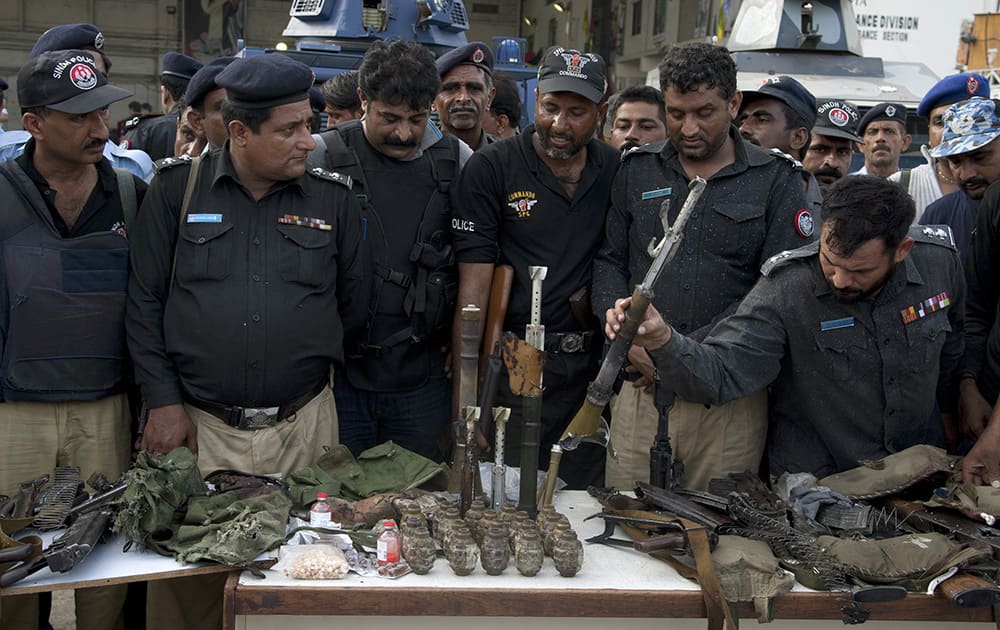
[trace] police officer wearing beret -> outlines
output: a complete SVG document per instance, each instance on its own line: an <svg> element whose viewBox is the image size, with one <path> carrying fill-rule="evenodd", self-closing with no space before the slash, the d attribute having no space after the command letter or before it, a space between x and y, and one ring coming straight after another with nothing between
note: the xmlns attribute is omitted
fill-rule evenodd
<svg viewBox="0 0 1000 630"><path fill-rule="evenodd" d="M181 100L185 93L189 82L196 72L202 68L202 63L185 55L172 51L163 55L160 79L161 87L161 104L165 115L159 116L143 117L126 134L122 145L127 148L143 150L155 161L174 155L178 118L181 113Z"/></svg>
<svg viewBox="0 0 1000 630"><path fill-rule="evenodd" d="M809 472L818 478L858 466L860 460L876 460L917 444L945 445L936 401L946 415L955 412L955 382L963 345L965 285L958 256L947 229L912 227L913 201L898 185L870 175L840 179L826 192L820 241L775 256L762 267L762 276L732 314L718 322L702 343L682 334L651 305L634 341L649 351L662 379L688 400L716 405L771 385L772 395L767 450L771 474ZM628 299L619 299L606 315L607 333L618 334ZM966 481L975 473L965 466Z"/></svg>
<svg viewBox="0 0 1000 630"><path fill-rule="evenodd" d="M225 89L216 84L216 78L228 65L235 61L235 57L221 57L211 61L196 72L189 83L183 101L192 108L187 112L188 122L194 132L207 138L206 151L221 148L228 137L228 132L222 118L221 108L225 95Z"/></svg>
<svg viewBox="0 0 1000 630"><path fill-rule="evenodd" d="M743 139L733 122L743 98L736 88L736 67L726 48L696 43L672 47L660 65L661 88L666 102L668 141L641 146L625 154L615 179L606 226L606 237L595 261L593 309L601 316L617 297L630 292L645 274L651 262L645 246L664 235L659 213L667 200L671 222L686 200L689 181L697 175L709 182L688 224L684 244L655 284L653 304L672 319L681 331L699 338L707 334L714 320L731 308L754 286L761 265L772 255L814 240L814 218L806 205L799 166L792 158L757 147ZM767 391L746 392L746 397L712 408L670 393L668 380L658 382L649 359L639 347L630 352L631 372L640 378L624 386L613 407L612 438L619 457L607 459L606 484L626 488L638 479L649 479L649 448L656 432L658 409L672 405L669 422L675 450L686 467L681 485L703 491L711 478L759 467L767 425Z"/></svg>
<svg viewBox="0 0 1000 630"><path fill-rule="evenodd" d="M483 119L487 114L495 94L492 77L494 56L489 46L477 41L451 50L436 60L436 67L441 78L441 89L434 101L433 108L437 113L443 131L458 138L475 150L497 140L483 131Z"/></svg>
<svg viewBox="0 0 1000 630"><path fill-rule="evenodd" d="M860 116L856 107L848 102L837 99L832 99L817 103L817 118L813 128L811 141L805 156L802 160L803 169L811 173L823 189L849 173L855 143L862 142L856 131Z"/></svg>
<svg viewBox="0 0 1000 630"><path fill-rule="evenodd" d="M361 282L359 249L362 238L357 204L349 178L318 168L306 170L306 156L315 146L309 128L312 116L307 93L314 79L309 67L278 53L236 60L215 78L226 91L223 113L230 137L221 150L205 154L195 166L190 159L170 158L161 163L134 231L127 328L138 383L150 414L140 448L158 454L184 444L197 452L200 470L235 469L257 474L287 474L315 462L327 446L338 443L337 417L329 381L332 366L343 366L343 339L356 335L365 315L366 292ZM151 584L147 628L219 627L221 606L205 619L168 585L156 590ZM183 201L189 182L192 187L188 202Z"/></svg>
<svg viewBox="0 0 1000 630"><path fill-rule="evenodd" d="M865 157L864 166L850 174L854 175L869 174L887 178L899 170L900 155L908 149L912 138L906 129L907 112L904 106L899 103L878 103L862 116L858 126L858 131L863 143L858 144L858 149Z"/></svg>
<svg viewBox="0 0 1000 630"><path fill-rule="evenodd" d="M954 179L948 161L932 157L931 150L940 143L945 129L943 117L950 106L976 96L990 98L990 87L987 78L975 73L960 73L947 76L932 87L923 98L916 109L916 113L928 121L929 143L921 146L920 151L926 162L912 169L900 171L890 176L891 181L902 182L915 202L917 222L920 222L924 212L931 203L958 189L958 184Z"/></svg>

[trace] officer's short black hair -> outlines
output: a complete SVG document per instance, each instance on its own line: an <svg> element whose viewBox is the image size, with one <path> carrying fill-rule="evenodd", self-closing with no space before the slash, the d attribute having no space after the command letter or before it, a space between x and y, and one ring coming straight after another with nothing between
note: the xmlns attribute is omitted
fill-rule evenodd
<svg viewBox="0 0 1000 630"><path fill-rule="evenodd" d="M178 76L163 74L160 80L162 86L166 88L172 99L176 102L180 101L183 97L187 88L189 80Z"/></svg>
<svg viewBox="0 0 1000 630"><path fill-rule="evenodd" d="M358 81L365 98L370 101L379 101L394 105L405 104L414 110L425 110L430 108L441 87L441 82L435 64L434 56L429 49L416 43L403 40L395 40L391 42L377 41L368 49L358 70Z"/></svg>
<svg viewBox="0 0 1000 630"><path fill-rule="evenodd" d="M881 177L866 175L859 175L840 178L827 189L822 206L823 230L822 237L826 243L838 256L848 257L866 242L876 238L884 241L887 251L894 251L905 238L915 217L915 205L913 200L902 186Z"/></svg>
<svg viewBox="0 0 1000 630"><path fill-rule="evenodd" d="M521 115L521 102L518 87L514 80L507 75L499 72L493 77L496 91L494 99L491 104L490 111L497 115L506 115L511 127L518 129Z"/></svg>
<svg viewBox="0 0 1000 630"><path fill-rule="evenodd" d="M643 85L638 85L625 88L612 95L609 101L607 119L614 122L618 110L622 104L633 102L645 102L658 107L659 117L662 123L666 124L665 107L664 98L662 92L651 86Z"/></svg>
<svg viewBox="0 0 1000 630"><path fill-rule="evenodd" d="M735 95L737 88L736 76L737 72L736 66L727 48L700 42L690 42L672 46L659 65L661 91L665 93L670 86L683 93L696 91L702 86L718 89L727 101Z"/></svg>
<svg viewBox="0 0 1000 630"><path fill-rule="evenodd" d="M334 76L323 83L321 90L328 106L341 108L354 112L362 107L357 93L358 85L358 70L352 70Z"/></svg>
<svg viewBox="0 0 1000 630"><path fill-rule="evenodd" d="M222 100L221 110L221 114L224 124L227 128L231 121L239 121L245 125L255 134L259 134L262 124L271 118L273 108L247 108L235 105L227 97Z"/></svg>

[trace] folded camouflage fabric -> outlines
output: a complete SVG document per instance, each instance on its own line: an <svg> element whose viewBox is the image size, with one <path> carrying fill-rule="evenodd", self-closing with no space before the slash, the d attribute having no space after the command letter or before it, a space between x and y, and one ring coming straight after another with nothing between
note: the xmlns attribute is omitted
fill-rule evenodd
<svg viewBox="0 0 1000 630"><path fill-rule="evenodd" d="M304 505L314 501L316 492L322 492L348 500L357 500L383 493L399 492L422 485L444 471L446 467L388 441L363 452L355 459L345 445L337 445L327 450L313 466L295 471L291 474L288 481L293 500L296 505Z"/></svg>
<svg viewBox="0 0 1000 630"><path fill-rule="evenodd" d="M795 583L792 574L782 569L767 543L738 536L720 535L715 549L712 553L712 559L726 599L731 602L753 601L758 622L765 623L772 620L771 601L775 595L790 591Z"/></svg>
<svg viewBox="0 0 1000 630"><path fill-rule="evenodd" d="M176 513L183 509L190 496L207 493L207 488L198 470L196 458L187 447L179 447L166 454L152 455L146 452L140 452L135 463L125 474L126 489L114 518L113 530L122 532L130 542L155 549L153 534L157 539L168 537L177 517Z"/></svg>
<svg viewBox="0 0 1000 630"><path fill-rule="evenodd" d="M955 468L956 458L948 455L943 449L928 445L917 445L878 460L870 460L859 462L859 467L829 476L819 480L819 484L853 499L866 499L891 495L937 473L951 473Z"/></svg>
<svg viewBox="0 0 1000 630"><path fill-rule="evenodd" d="M952 567L963 567L969 564L990 559L990 551L957 543L942 534L932 533L920 533L879 540L858 537L852 538L838 538L830 536L821 536L816 540L848 574L862 582L886 584L899 584L912 591L924 591L931 580Z"/></svg>

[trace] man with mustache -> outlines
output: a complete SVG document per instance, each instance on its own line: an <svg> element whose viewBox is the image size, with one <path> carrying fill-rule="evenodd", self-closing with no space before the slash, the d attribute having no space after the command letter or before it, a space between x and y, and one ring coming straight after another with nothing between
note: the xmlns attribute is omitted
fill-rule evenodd
<svg viewBox="0 0 1000 630"><path fill-rule="evenodd" d="M600 315L641 281L651 262L646 245L664 235L659 212L666 206L672 223L687 197L688 181L697 176L707 179L707 188L688 222L681 248L655 284L653 303L685 333L702 339L717 319L733 308L758 279L760 266L774 254L813 241L813 216L806 203L797 164L789 157L757 147L743 139L733 122L743 98L736 88L736 67L727 49L694 42L672 47L660 65L661 88L666 104L668 141L645 145L626 153L616 176L606 226L606 237L594 265L594 311ZM681 485L703 491L711 478L758 468L767 428L767 391L745 392L747 397L712 409L678 395L676 401L667 381L660 383L646 352L637 346L630 352L628 373L639 379L625 385L612 405L612 438L618 457L607 456L606 484L629 488L636 479L649 479L649 451L654 439L660 409L668 409L673 448L686 466Z"/></svg>
<svg viewBox="0 0 1000 630"><path fill-rule="evenodd" d="M980 203L988 187L1000 178L1000 118L996 109L996 101L976 97L951 106L943 115L944 129L941 142L931 150L932 158L948 160L951 175L960 189L948 194L929 205L920 220L923 225L945 224L951 227L959 252L964 260L979 209Z"/></svg>
<svg viewBox="0 0 1000 630"><path fill-rule="evenodd" d="M819 241L774 257L762 267L762 276L732 315L721 320L701 343L679 332L676 322L666 323L656 307L649 307L635 341L649 352L661 376L688 400L712 404L723 403L770 385L772 399L767 449L771 474L809 472L818 478L857 466L860 460L875 460L917 444L943 445L943 428L934 407L937 400L946 416L955 410L955 383L962 350L965 288L961 264L947 231L913 227L914 203L897 184L870 175L839 179L826 193ZM620 298L606 314L606 330L611 338L619 332L629 300ZM982 457L997 465L996 443L985 437ZM980 481L983 475L967 461L964 472L965 481Z"/></svg>
<svg viewBox="0 0 1000 630"><path fill-rule="evenodd" d="M864 165L851 175L868 174L886 178L899 171L900 155L908 149L912 138L906 129L907 112L904 106L896 103L880 103L873 107L862 117L858 127L858 132L864 142L858 145L858 149L865 157Z"/></svg>
<svg viewBox="0 0 1000 630"><path fill-rule="evenodd" d="M335 374L335 393L340 421L340 439L355 455L387 440L439 462L444 458L438 443L451 421L451 388L447 348L455 305L456 273L449 222L454 183L471 150L452 135L443 134L429 122L431 105L441 86L431 50L410 41L375 42L366 54L358 71L358 93L364 113L363 119L344 122L317 136L317 147L309 158L352 177L354 194L362 204L362 250L368 263L365 280L371 296L362 333L346 340L347 364Z"/></svg>
<svg viewBox="0 0 1000 630"><path fill-rule="evenodd" d="M432 107L438 114L442 131L463 140L474 151L494 142L496 138L489 135L483 130L483 120L487 116L496 91L493 85L492 75L494 59L493 51L484 42L473 42L447 52L434 62L441 78L441 87Z"/></svg>
<svg viewBox="0 0 1000 630"><path fill-rule="evenodd" d="M29 59L18 73L17 87L23 127L31 135L21 155L0 164L0 196L5 200L0 225L0 279L5 291L0 315L0 494L14 496L21 482L52 472L55 466L77 466L83 479L98 471L115 480L129 467L131 417L127 393L130 383L124 326L129 243L134 231L135 204L146 194L146 183L126 171L114 169L103 154L109 135L107 106L133 94L107 83L91 50L44 52ZM125 586L76 591L77 628L110 630L121 625ZM4 597L0 627L34 629L38 622L38 595ZM123 178L136 194L130 205Z"/></svg>
<svg viewBox="0 0 1000 630"><path fill-rule="evenodd" d="M855 131L860 118L856 108L852 104L839 100L827 100L817 104L817 120L813 128L811 142L802 163L805 170L813 174L823 190L849 173L854 144L863 142Z"/></svg>
<svg viewBox="0 0 1000 630"><path fill-rule="evenodd" d="M547 467L550 449L581 405L589 381L594 377L601 350L598 323L587 311L587 300L579 294L591 284L593 258L602 239L612 179L619 160L619 152L595 136L606 89L606 65L599 55L556 46L548 49L539 64L535 122L519 135L476 151L460 180L452 224L459 267L459 305L475 304L486 311L495 264L509 264L515 272L504 329L523 337L530 318L531 287L528 266L548 266L543 286L541 316L545 331L544 387L539 456L540 469ZM575 489L601 482L603 450L587 445L562 456L561 477ZM522 407L502 375L497 405L513 409L507 428L507 464L520 465ZM460 339L460 327L456 325L453 340Z"/></svg>
<svg viewBox="0 0 1000 630"><path fill-rule="evenodd" d="M327 447L337 443L337 416L330 384L330 370L344 364L343 343L361 330L366 306L360 251L362 237L358 207L348 177L318 168L306 169L306 158L315 145L310 132L312 117L308 94L314 75L307 66L277 53L235 60L214 79L226 92L221 113L230 135L221 150L208 152L194 166L191 159L165 158L150 188L135 229L126 323L130 350L149 418L139 448L151 453L166 453L182 444L197 453L202 475L222 468L262 475L284 475L315 462ZM147 628L220 628L223 579L201 578L150 582Z"/></svg>

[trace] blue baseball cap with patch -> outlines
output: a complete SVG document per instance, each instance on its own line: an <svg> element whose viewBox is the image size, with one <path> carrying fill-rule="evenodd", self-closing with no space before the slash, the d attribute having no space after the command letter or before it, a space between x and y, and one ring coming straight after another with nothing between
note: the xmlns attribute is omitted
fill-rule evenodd
<svg viewBox="0 0 1000 630"><path fill-rule="evenodd" d="M960 73L943 78L929 90L919 104L916 110L917 114L924 118L929 118L931 110L940 107L953 104L977 96L985 98L990 98L990 89L989 80L977 73Z"/></svg>
<svg viewBox="0 0 1000 630"><path fill-rule="evenodd" d="M941 143L930 151L931 155L936 158L952 156L970 152L985 146L1000 136L1000 121L996 109L996 102L991 99L976 97L952 105L943 116L944 129Z"/></svg>

